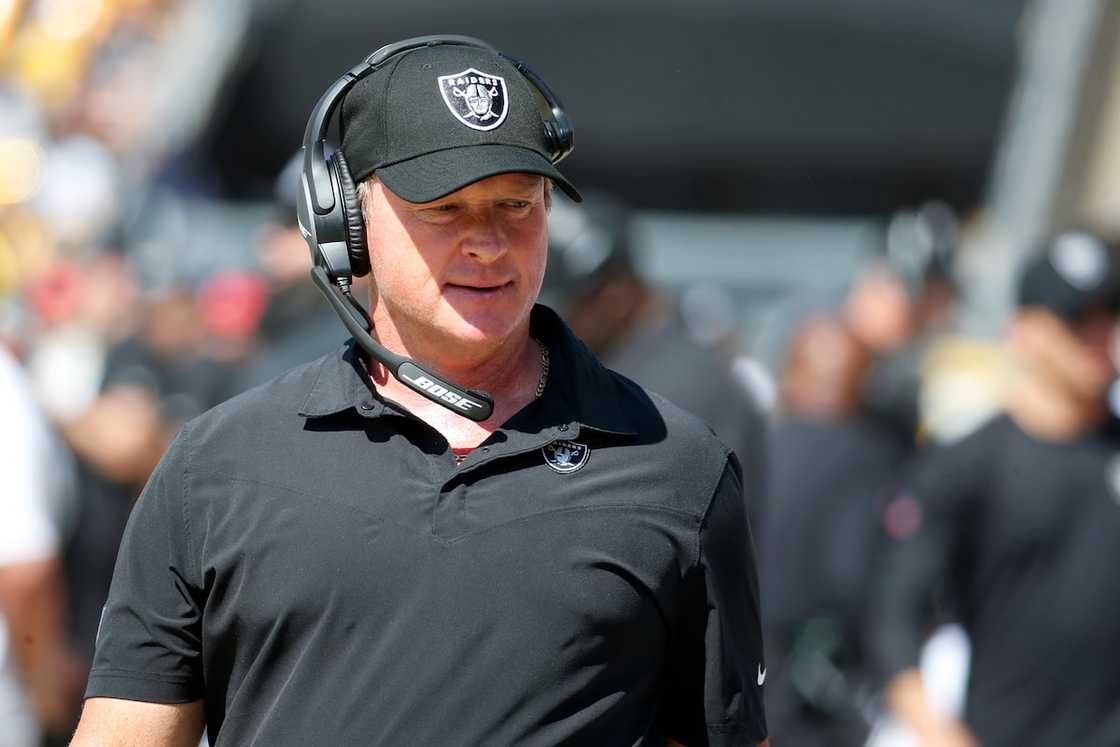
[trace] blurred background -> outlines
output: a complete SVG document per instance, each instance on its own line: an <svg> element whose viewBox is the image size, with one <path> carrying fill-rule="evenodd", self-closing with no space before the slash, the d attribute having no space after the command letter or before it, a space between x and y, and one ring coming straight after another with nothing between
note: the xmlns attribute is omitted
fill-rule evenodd
<svg viewBox="0 0 1120 747"><path fill-rule="evenodd" d="M567 3L313 0L0 0L0 350L11 361L0 385L16 419L0 439L0 471L44 464L24 496L0 495L0 545L0 595L8 620L0 635L0 740L64 739L74 720L123 522L147 475L182 422L242 390L337 346L347 335L307 283L308 253L294 226L295 172L285 172L315 100L340 74L382 44L423 33L476 35L529 62L560 95L576 125L577 148L563 170L592 197L584 209L558 201L546 297L610 364L673 398L687 399L686 369L673 370L663 354L685 347L743 401L734 411L712 400L687 402L774 481L752 506L767 604L789 616L773 624L787 631L815 617L804 601L779 598L784 574L851 602L881 523L907 519L882 513L908 464L923 447L957 440L999 411L1007 381L1006 331L1020 268L1048 234L1076 225L1110 238L1120 226L1120 180L1111 178L1120 155L1119 5L1101 0L662 0L571 0ZM865 481L844 488L867 502L827 521L852 522L845 580L824 579L765 546L768 531L809 531L779 520L777 489L813 496L813 486L785 483L808 449L850 443ZM882 720L871 687L834 659L822 670L807 664L788 687L827 711L838 699L866 728L826 738L825 744L908 743ZM968 644L956 632L931 666L949 709L958 696ZM30 656L4 644L27 628L44 641ZM826 515L806 504L800 517L816 527ZM839 634L817 627L812 640L824 647ZM676 348L652 341L671 325ZM838 435L820 431L820 421L844 424ZM853 471L840 449L835 474Z"/></svg>

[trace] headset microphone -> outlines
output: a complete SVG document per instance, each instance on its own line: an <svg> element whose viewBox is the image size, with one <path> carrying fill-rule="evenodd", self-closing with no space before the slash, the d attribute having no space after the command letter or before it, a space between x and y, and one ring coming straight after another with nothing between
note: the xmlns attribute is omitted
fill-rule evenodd
<svg viewBox="0 0 1120 747"><path fill-rule="evenodd" d="M344 287L330 281L323 267L315 266L312 270L312 279L325 296L357 343L376 360L385 365L392 375L411 389L433 401L463 416L475 421L485 421L493 412L493 400L487 393L475 390L467 390L433 373L414 361L393 353L378 343L370 333L371 325L365 312L350 294L348 285Z"/></svg>

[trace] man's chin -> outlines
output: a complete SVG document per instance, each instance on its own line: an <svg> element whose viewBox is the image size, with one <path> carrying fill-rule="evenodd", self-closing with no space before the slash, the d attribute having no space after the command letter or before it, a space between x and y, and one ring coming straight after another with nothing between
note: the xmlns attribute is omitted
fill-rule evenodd
<svg viewBox="0 0 1120 747"><path fill-rule="evenodd" d="M508 337L527 319L531 305L524 306L501 302L486 304L459 304L445 303L438 320L438 326L450 336L464 343L484 344L488 342L500 342Z"/></svg>
<svg viewBox="0 0 1120 747"><path fill-rule="evenodd" d="M445 329L447 342L452 345L468 348L483 348L496 347L510 337L516 329L516 325L506 320L463 320L452 328Z"/></svg>

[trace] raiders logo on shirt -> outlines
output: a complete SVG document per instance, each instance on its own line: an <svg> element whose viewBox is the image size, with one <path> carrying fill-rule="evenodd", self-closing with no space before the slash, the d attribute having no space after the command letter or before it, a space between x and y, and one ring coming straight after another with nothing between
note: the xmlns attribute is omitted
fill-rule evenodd
<svg viewBox="0 0 1120 747"><path fill-rule="evenodd" d="M586 445L571 441L558 440L544 446L542 450L545 460L549 467L560 473L570 473L578 470L586 464L591 450Z"/></svg>

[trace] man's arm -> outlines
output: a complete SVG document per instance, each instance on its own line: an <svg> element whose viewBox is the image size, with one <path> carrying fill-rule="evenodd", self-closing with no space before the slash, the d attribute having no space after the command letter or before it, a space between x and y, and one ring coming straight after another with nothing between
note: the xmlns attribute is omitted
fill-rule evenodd
<svg viewBox="0 0 1120 747"><path fill-rule="evenodd" d="M978 741L961 721L950 714L941 712L932 705L924 687L919 669L912 668L900 672L891 679L886 689L887 701L891 711L914 730L922 747L978 747Z"/></svg>
<svg viewBox="0 0 1120 747"><path fill-rule="evenodd" d="M202 700L184 704L164 704L96 697L87 699L71 747L198 747L205 723L205 714Z"/></svg>
<svg viewBox="0 0 1120 747"><path fill-rule="evenodd" d="M765 745L766 728L761 680L765 669L753 547L742 488L743 478L736 455L730 453L699 529L696 562L687 572L677 607L673 633L666 663L666 692L658 718L670 745L722 744Z"/></svg>
<svg viewBox="0 0 1120 747"><path fill-rule="evenodd" d="M876 585L871 606L868 643L874 667L886 682L885 696L890 710L917 734L922 747L975 747L977 741L959 719L937 708L929 699L918 668L919 653L933 615L933 601L936 591L951 599L962 589L961 567L966 567L973 541L970 528L978 526L977 509L986 496L986 478L992 450L990 431L986 429L950 447L926 455L921 466L908 480L913 490L895 499L898 506L907 508L913 520L892 530L881 564L883 572Z"/></svg>

